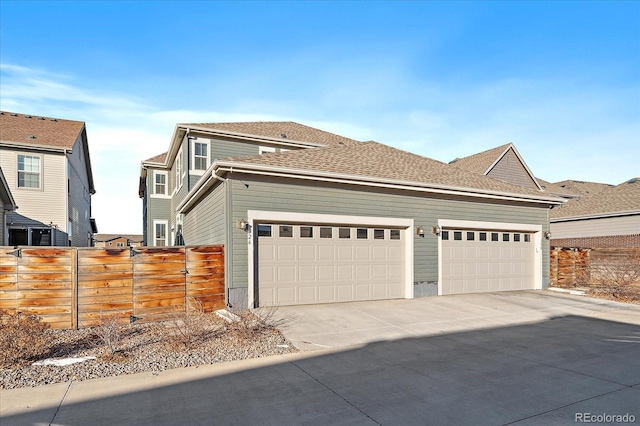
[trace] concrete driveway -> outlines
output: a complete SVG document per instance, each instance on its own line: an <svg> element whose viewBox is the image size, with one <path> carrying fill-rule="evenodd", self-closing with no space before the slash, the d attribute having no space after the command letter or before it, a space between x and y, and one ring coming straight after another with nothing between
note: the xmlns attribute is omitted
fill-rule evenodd
<svg viewBox="0 0 640 426"><path fill-rule="evenodd" d="M295 354L163 372L159 375L143 374L0 392L0 424L5 425L53 424L72 425L275 424L458 425L532 425L575 424L577 420L616 420L618 415L640 422L640 307L618 303L541 291L440 297L404 300L280 308L277 313L290 321L284 333L306 352Z"/></svg>

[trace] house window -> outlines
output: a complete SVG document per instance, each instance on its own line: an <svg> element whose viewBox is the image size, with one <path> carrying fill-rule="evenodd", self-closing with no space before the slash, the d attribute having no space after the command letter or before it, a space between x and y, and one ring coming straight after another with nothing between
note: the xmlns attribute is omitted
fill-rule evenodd
<svg viewBox="0 0 640 426"><path fill-rule="evenodd" d="M18 155L18 187L31 188L39 189L41 180L41 156L22 155Z"/></svg>
<svg viewBox="0 0 640 426"><path fill-rule="evenodd" d="M164 172L154 171L154 195L167 195L167 174Z"/></svg>
<svg viewBox="0 0 640 426"><path fill-rule="evenodd" d="M117 242L116 245L117 248L124 248L124 243L122 242Z"/></svg>
<svg viewBox="0 0 640 426"><path fill-rule="evenodd" d="M167 246L167 221L165 220L163 221L154 221L154 246Z"/></svg>
<svg viewBox="0 0 640 426"><path fill-rule="evenodd" d="M176 157L175 164L175 172L176 190L180 188L182 185L184 175L183 174L183 165L182 148L180 148Z"/></svg>
<svg viewBox="0 0 640 426"><path fill-rule="evenodd" d="M209 164L209 141L202 141L192 140L192 171L196 172L203 172L208 168Z"/></svg>

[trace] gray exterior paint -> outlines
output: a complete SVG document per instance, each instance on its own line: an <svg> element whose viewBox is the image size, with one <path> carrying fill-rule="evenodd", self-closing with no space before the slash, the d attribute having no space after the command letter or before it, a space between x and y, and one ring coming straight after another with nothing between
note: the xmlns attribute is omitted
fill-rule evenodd
<svg viewBox="0 0 640 426"><path fill-rule="evenodd" d="M230 175L231 224L246 217L248 210L260 210L326 214L373 216L400 218L414 218L416 226L422 226L429 230L440 219L517 223L542 225L543 231L548 231L548 209L540 206L492 201L484 199L438 198L421 194L380 189L372 190L313 182L309 183L268 177L262 177L259 182L250 176ZM246 287L248 282L248 254L247 233L231 225L229 231L232 237L227 240L226 252L231 261L227 269L229 288ZM414 244L414 282L438 281L438 237L428 232L424 238L416 238ZM543 286L548 286L549 256L542 256ZM542 245L543 253L549 251L549 241L543 239Z"/></svg>
<svg viewBox="0 0 640 426"><path fill-rule="evenodd" d="M185 216L184 223L184 236L186 244L191 245L214 244L225 244L226 240L225 229L225 210L226 206L225 193L225 184L221 183L207 193L201 202L197 205Z"/></svg>
<svg viewBox="0 0 640 426"><path fill-rule="evenodd" d="M210 139L211 141L210 146L212 162L220 158L224 158L242 156L257 155L259 152L259 145L255 143L251 143L220 139Z"/></svg>
<svg viewBox="0 0 640 426"><path fill-rule="evenodd" d="M86 167L84 163L85 155L83 151L82 136L79 136L73 148L72 152L67 154L69 187L68 199L69 201L68 212L69 218L72 222L71 243L72 246L86 246L91 245L91 240L92 230L90 222L91 210L91 197L89 189L89 178Z"/></svg>
<svg viewBox="0 0 640 426"><path fill-rule="evenodd" d="M532 189L537 189L537 186L526 169L513 150L511 148L486 175L493 178L498 179Z"/></svg>

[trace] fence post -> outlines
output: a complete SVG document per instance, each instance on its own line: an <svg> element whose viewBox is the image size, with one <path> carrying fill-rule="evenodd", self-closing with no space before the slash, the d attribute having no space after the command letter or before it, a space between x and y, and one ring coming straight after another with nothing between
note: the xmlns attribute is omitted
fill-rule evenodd
<svg viewBox="0 0 640 426"><path fill-rule="evenodd" d="M78 296L79 296L78 289L78 248L71 249L71 329L78 329L78 307L79 303Z"/></svg>

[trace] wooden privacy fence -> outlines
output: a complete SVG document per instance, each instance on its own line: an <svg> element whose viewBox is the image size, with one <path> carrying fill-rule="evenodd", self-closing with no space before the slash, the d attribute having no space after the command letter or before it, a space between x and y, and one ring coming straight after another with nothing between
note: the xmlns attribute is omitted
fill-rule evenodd
<svg viewBox="0 0 640 426"><path fill-rule="evenodd" d="M568 248L552 247L551 251L550 266L550 281L552 285L563 287L574 287L588 284L590 279L590 249Z"/></svg>
<svg viewBox="0 0 640 426"><path fill-rule="evenodd" d="M145 321L161 320L174 313L184 311L187 299L194 298L208 312L225 307L224 274L224 246L204 246L121 249L72 248L0 247L0 309L15 310L40 316L54 328L83 328L99 324L101 316L112 314L120 316L123 322L133 317Z"/></svg>

